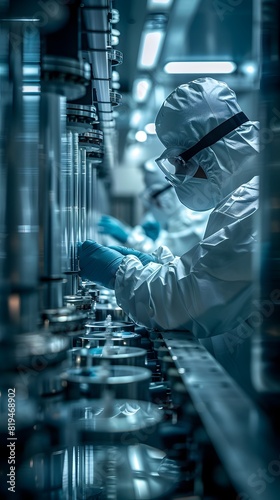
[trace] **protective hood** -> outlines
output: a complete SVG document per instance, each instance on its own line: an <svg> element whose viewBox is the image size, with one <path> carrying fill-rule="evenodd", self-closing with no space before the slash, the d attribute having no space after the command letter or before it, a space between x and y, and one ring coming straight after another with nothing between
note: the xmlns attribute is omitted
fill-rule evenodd
<svg viewBox="0 0 280 500"><path fill-rule="evenodd" d="M158 137L166 148L177 148L184 152L198 143L203 137L222 123L242 111L237 102L235 93L224 83L211 78L200 78L189 83L177 87L165 100L158 113L155 123ZM212 145L198 152L193 158L204 171L207 178L193 178L186 180L184 193L184 183L181 188L176 188L176 192L184 205L197 211L201 205L201 210L206 210L215 206L226 196L257 174L257 164L255 155L258 151L258 123L249 120Z"/></svg>

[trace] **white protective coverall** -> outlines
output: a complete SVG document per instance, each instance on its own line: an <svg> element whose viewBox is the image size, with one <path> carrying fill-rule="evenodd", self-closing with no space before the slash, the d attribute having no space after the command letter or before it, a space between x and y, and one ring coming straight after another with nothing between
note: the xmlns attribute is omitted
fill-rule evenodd
<svg viewBox="0 0 280 500"><path fill-rule="evenodd" d="M231 374L237 378L246 342L247 322L253 310L253 282L252 259L256 244L256 213L258 205L258 179L257 175L258 126L256 122L247 121L211 145L201 150L194 157L205 173L208 179L195 179L194 190L210 188L214 209L209 218L203 240L181 257L174 257L166 247L159 247L155 253L159 263L151 263L144 267L135 256L125 256L116 274L115 291L118 304L136 323L152 329L167 330L189 330L202 341ZM224 83L210 78L201 78L175 89L165 100L156 117L156 128L159 139L167 148L180 146L182 151L188 150L216 127L241 111L234 92ZM190 196L190 209L194 205ZM210 209L209 199L205 206Z"/></svg>

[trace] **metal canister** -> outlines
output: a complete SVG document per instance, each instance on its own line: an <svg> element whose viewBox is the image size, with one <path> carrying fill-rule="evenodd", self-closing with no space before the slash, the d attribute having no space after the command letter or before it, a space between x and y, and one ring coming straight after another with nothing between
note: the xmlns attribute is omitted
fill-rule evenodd
<svg viewBox="0 0 280 500"><path fill-rule="evenodd" d="M85 312L90 312L92 307L92 298L90 294L86 294L88 295L70 295L64 296L64 303L66 307L72 308L76 310L87 311Z"/></svg>
<svg viewBox="0 0 280 500"><path fill-rule="evenodd" d="M44 418L51 428L57 428L58 449L35 454L18 468L18 486L27 498L43 498L52 496L56 498L77 500L83 498L98 500L109 498L120 500L169 500L180 478L178 467L174 461L167 458L164 452L160 450L159 427L162 422L164 414L157 406L145 401L125 400L115 400L110 402L82 399L78 401L67 401L50 405L45 413ZM141 479L141 491L138 485L139 475Z"/></svg>
<svg viewBox="0 0 280 500"><path fill-rule="evenodd" d="M72 365L72 367L79 368L99 365L105 361L112 365L139 366L145 367L146 355L146 351L143 349L135 347L121 346L112 346L106 350L102 347L80 348L72 349L70 353Z"/></svg>
<svg viewBox="0 0 280 500"><path fill-rule="evenodd" d="M126 313L121 308L121 307L116 304L112 304L109 302L102 303L98 302L97 304L96 302L95 313L95 317L97 321L102 321L106 320L106 317L110 314L112 318L112 320L117 321L123 321L125 322L129 320L129 319Z"/></svg>
<svg viewBox="0 0 280 500"><path fill-rule="evenodd" d="M110 393L114 398L127 399L133 399L143 401L149 401L150 397L149 391L149 387L151 379L151 371L145 368L140 367L120 366L108 365L106 366L100 366L80 368L73 368L66 371L61 376L65 390L66 399L72 400L82 398L80 397L99 399L106 393Z"/></svg>
<svg viewBox="0 0 280 500"><path fill-rule="evenodd" d="M111 321L106 320L102 321L88 321L86 325L86 329L87 333L91 333L105 331L115 332L126 331L130 331L130 332L134 331L135 325L133 322L117 321Z"/></svg>
<svg viewBox="0 0 280 500"><path fill-rule="evenodd" d="M133 332L127 331L118 331L113 333L111 337L110 336L113 345L118 346L141 347L141 335ZM74 347L102 347L106 343L107 337L104 331L97 331L94 333L86 334L82 335L75 339Z"/></svg>
<svg viewBox="0 0 280 500"><path fill-rule="evenodd" d="M64 308L54 309L48 309L43 311L41 315L42 321L42 326L47 329L53 333L60 334L65 334L70 337L74 337L79 335L83 335L86 331L85 325L88 319L87 313L80 311L73 310L65 307Z"/></svg>

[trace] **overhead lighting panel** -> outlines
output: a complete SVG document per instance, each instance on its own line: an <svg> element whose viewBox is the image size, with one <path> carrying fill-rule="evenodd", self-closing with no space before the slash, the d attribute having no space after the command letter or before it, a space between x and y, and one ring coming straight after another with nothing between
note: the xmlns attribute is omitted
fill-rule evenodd
<svg viewBox="0 0 280 500"><path fill-rule="evenodd" d="M148 69L152 69L156 66L162 47L165 35L165 31L157 29L153 31L144 31L141 38L138 60L138 64L137 65L139 70Z"/></svg>
<svg viewBox="0 0 280 500"><path fill-rule="evenodd" d="M134 101L138 103L142 103L146 101L147 99L152 86L152 83L150 79L146 78L141 78L143 79L136 79L133 84L133 97Z"/></svg>
<svg viewBox="0 0 280 500"><path fill-rule="evenodd" d="M145 142L147 139L147 135L145 131L141 130L140 130L136 132L135 137L136 141L139 142Z"/></svg>
<svg viewBox="0 0 280 500"><path fill-rule="evenodd" d="M156 133L155 127L155 123L153 122L146 124L144 128L146 133L150 135L155 135Z"/></svg>
<svg viewBox="0 0 280 500"><path fill-rule="evenodd" d="M30 93L34 94L36 93L40 93L41 89L42 88L38 85L23 85L22 88L22 92L25 93Z"/></svg>
<svg viewBox="0 0 280 500"><path fill-rule="evenodd" d="M257 75L258 71L258 67L255 61L248 61L243 63L240 66L240 71L245 75L249 77L254 77Z"/></svg>
<svg viewBox="0 0 280 500"><path fill-rule="evenodd" d="M149 11L156 10L165 10L170 9L173 3L173 0L148 0L147 3L147 8Z"/></svg>
<svg viewBox="0 0 280 500"><path fill-rule="evenodd" d="M237 66L234 62L230 61L174 61L166 63L164 67L164 71L169 74L229 74L235 71Z"/></svg>

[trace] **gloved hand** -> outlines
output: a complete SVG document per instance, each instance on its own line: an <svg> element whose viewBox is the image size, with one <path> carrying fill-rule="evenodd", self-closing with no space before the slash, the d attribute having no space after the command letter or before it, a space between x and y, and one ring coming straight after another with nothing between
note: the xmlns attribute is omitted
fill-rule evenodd
<svg viewBox="0 0 280 500"><path fill-rule="evenodd" d="M122 243L126 242L130 232L129 227L113 217L108 215L102 215L98 223L98 232L100 233L107 234L112 236Z"/></svg>
<svg viewBox="0 0 280 500"><path fill-rule="evenodd" d="M142 227L146 235L154 241L158 238L161 228L161 226L159 222L157 221L147 221L142 224Z"/></svg>
<svg viewBox="0 0 280 500"><path fill-rule="evenodd" d="M78 244L78 254L80 270L80 275L82 278L90 280L105 287L113 289L115 282L115 276L119 266L123 259L123 255L119 252L99 244L92 240L87 240L82 244Z"/></svg>
<svg viewBox="0 0 280 500"><path fill-rule="evenodd" d="M129 255L133 255L137 257L141 262L144 266L145 266L151 262L157 262L156 258L153 255L141 252L134 249L121 246L109 246L108 248L118 252L124 256Z"/></svg>

